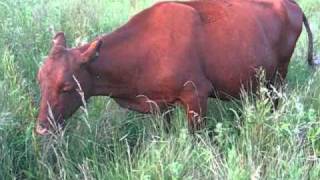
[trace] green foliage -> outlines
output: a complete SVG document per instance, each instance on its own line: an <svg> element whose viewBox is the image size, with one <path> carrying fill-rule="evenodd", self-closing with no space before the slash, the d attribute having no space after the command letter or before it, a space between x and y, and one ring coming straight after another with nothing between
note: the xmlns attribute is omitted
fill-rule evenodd
<svg viewBox="0 0 320 180"><path fill-rule="evenodd" d="M204 130L193 136L188 133L184 112L179 107L173 110L174 117L170 131L166 133L162 115L151 116L127 111L118 107L113 101L105 97L93 97L85 110L79 110L75 116L69 120L66 129L55 135L42 138L36 136L33 131L38 106L39 92L36 82L36 73L51 45L52 31L65 31L69 45L74 46L92 39L98 35L112 31L129 19L133 14L150 5L157 0L72 0L68 1L58 0L1 0L0 5L0 127L0 179L174 179L284 179L318 179L320 175L320 125L319 121L320 109L320 72L308 70L306 61L307 41L305 32L301 36L289 69L287 87L276 93L281 101L278 111L270 112L272 106L264 87L260 89L261 93L254 98L244 93L241 101L223 102L219 100L209 101L208 126ZM320 31L320 2L312 0L298 0L307 15L315 38L315 50L320 53L320 40L318 36Z"/></svg>

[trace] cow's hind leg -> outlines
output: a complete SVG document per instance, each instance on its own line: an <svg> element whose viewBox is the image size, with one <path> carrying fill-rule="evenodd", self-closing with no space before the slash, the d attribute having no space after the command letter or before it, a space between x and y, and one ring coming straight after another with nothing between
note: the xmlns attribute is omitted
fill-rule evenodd
<svg viewBox="0 0 320 180"><path fill-rule="evenodd" d="M189 130L192 134L193 133L197 130L201 129L205 124L204 117L206 114L207 110L208 90L196 89L196 87L192 88L189 87L184 89L180 96L180 100L186 112L188 120L188 124Z"/></svg>
<svg viewBox="0 0 320 180"><path fill-rule="evenodd" d="M273 76L270 80L266 82L266 86L268 90L269 97L271 101L272 105L272 110L271 110L272 112L276 110L278 106L279 102L279 98L277 94L277 93L279 90L281 85L280 84L279 78L278 71L276 71Z"/></svg>
<svg viewBox="0 0 320 180"><path fill-rule="evenodd" d="M270 80L267 84L267 88L269 89L272 103L273 103L273 111L277 109L279 104L279 96L278 94L281 89L282 85L283 87L285 77L286 77L288 65L288 63L285 64L281 65L276 69L276 70L274 74Z"/></svg>

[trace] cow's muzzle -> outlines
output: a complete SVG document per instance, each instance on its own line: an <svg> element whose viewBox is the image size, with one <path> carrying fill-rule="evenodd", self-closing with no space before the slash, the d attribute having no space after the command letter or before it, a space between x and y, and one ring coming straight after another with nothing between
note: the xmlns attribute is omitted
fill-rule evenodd
<svg viewBox="0 0 320 180"><path fill-rule="evenodd" d="M36 129L35 129L37 134L44 136L49 134L49 127L48 123L45 123L40 121L39 122L38 121L36 125Z"/></svg>

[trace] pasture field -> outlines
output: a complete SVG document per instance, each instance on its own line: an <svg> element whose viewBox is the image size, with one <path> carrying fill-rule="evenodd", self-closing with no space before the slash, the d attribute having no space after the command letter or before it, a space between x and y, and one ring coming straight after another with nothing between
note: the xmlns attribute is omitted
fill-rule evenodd
<svg viewBox="0 0 320 180"><path fill-rule="evenodd" d="M0 180L17 179L83 179L87 180L96 179L173 179L228 179L232 180L247 179L320 179L320 71L309 69L306 62L307 40L305 30L301 36L290 65L286 86L277 93L281 100L280 108L274 113L270 112L270 105L263 86L255 99L244 93L241 101L227 102L216 100L210 100L207 127L193 137L188 132L184 112L179 108L174 109L173 126L169 132L164 132L162 115L144 115L119 108L115 102L106 97L98 97L92 98L85 109L80 109L68 122L66 129L55 135L43 138L37 136L33 133L39 100L39 91L36 80L37 70L50 49L53 30L66 32L69 47L84 42L89 41L98 35L112 31L128 20L132 15L155 2L155 0L74 0L0 0L0 176ZM315 52L320 54L320 0L297 0L309 19L314 36Z"/></svg>

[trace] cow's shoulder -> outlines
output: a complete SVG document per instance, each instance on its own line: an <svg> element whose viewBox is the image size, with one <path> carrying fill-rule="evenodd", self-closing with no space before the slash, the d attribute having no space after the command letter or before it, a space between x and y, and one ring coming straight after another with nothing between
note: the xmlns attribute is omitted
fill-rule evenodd
<svg viewBox="0 0 320 180"><path fill-rule="evenodd" d="M168 21L176 19L180 19L185 21L185 22L189 20L192 21L197 18L199 17L199 15L196 9L192 7L182 3L178 2L173 2L167 1L169 2L161 2L157 3L151 7L150 8L149 10L151 15L150 18L152 18L152 20L159 20L159 21L163 20Z"/></svg>
<svg viewBox="0 0 320 180"><path fill-rule="evenodd" d="M162 2L156 3L150 7L142 11L134 16L123 26L118 30L132 29L136 28L140 31L148 31L152 29L162 27L160 28L165 28L165 26L171 26L174 24L175 26L184 25L184 27L188 28L188 26L192 26L193 23L199 19L199 15L194 8L184 4L177 2L172 2L168 1L166 2Z"/></svg>
<svg viewBox="0 0 320 180"><path fill-rule="evenodd" d="M154 11L162 10L169 11L175 10L176 11L184 11L189 12L196 13L196 10L192 7L184 3L180 2L169 1L165 1L163 2L159 2L153 5L153 6L149 8Z"/></svg>

